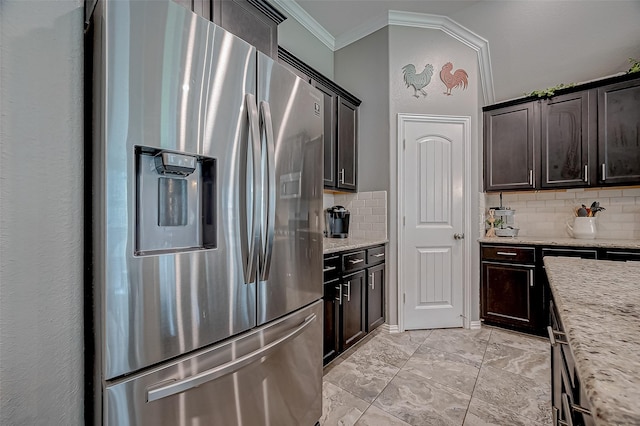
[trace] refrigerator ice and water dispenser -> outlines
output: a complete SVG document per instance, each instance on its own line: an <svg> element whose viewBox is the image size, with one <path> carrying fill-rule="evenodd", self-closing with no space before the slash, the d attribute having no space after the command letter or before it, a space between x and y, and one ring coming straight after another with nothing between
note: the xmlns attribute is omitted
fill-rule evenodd
<svg viewBox="0 0 640 426"><path fill-rule="evenodd" d="M215 247L215 159L143 147L138 147L135 152L136 160L136 255L142 255L213 248Z"/></svg>

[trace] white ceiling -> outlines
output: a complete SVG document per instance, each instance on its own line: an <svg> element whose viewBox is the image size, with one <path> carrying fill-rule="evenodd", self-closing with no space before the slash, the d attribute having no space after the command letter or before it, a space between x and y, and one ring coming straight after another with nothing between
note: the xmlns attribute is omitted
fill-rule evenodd
<svg viewBox="0 0 640 426"><path fill-rule="evenodd" d="M367 0L297 0L297 5L291 0L285 1L302 9L319 24L320 31L327 37L323 40L331 49L337 49L363 36L363 28L372 27L370 22L379 22L387 16L389 10L403 11L446 16L488 41L496 101L522 96L523 92L541 89L563 83L578 83L626 71L629 67L628 57L640 58L640 0L449 0L445 1Z"/></svg>

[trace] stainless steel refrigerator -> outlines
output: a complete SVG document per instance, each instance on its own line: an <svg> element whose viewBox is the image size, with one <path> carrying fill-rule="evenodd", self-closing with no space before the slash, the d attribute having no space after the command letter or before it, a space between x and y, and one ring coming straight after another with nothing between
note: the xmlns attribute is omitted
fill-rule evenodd
<svg viewBox="0 0 640 426"><path fill-rule="evenodd" d="M121 425L314 425L321 416L322 330L322 98L315 89L248 44L169 0L133 1L98 1L88 34L92 45L92 141L87 145L91 166L91 237L89 245L91 268L89 346L91 416L96 424Z"/></svg>

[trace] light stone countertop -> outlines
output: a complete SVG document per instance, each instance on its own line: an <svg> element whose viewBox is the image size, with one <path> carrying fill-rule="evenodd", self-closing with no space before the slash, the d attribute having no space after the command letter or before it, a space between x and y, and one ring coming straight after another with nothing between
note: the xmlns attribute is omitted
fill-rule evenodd
<svg viewBox="0 0 640 426"><path fill-rule="evenodd" d="M323 252L326 254L343 251L348 251L360 248L387 243L389 239L371 239L349 238L340 239L338 238L324 238L323 243Z"/></svg>
<svg viewBox="0 0 640 426"><path fill-rule="evenodd" d="M477 240L482 243L486 243L512 245L534 245L557 246L584 247L609 248L634 249L640 249L640 240L604 239L578 239L566 237L518 237L514 238L508 237L495 237L491 238L483 237Z"/></svg>
<svg viewBox="0 0 640 426"><path fill-rule="evenodd" d="M562 257L545 257L544 262L554 300L576 362L576 369L591 404L591 408L597 425L640 425L640 262L620 262Z"/></svg>

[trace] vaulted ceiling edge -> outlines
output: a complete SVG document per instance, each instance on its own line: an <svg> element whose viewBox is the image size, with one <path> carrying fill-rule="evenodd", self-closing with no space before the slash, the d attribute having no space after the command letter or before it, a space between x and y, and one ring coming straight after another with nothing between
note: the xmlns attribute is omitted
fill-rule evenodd
<svg viewBox="0 0 640 426"><path fill-rule="evenodd" d="M465 27L445 16L390 10L386 16L384 15L363 23L347 33L342 34L336 39L309 14L293 0L270 0L276 5L296 20L329 48L334 52L388 25L395 25L420 28L439 29L477 52L481 86L485 105L489 105L495 103L495 97L488 41Z"/></svg>

